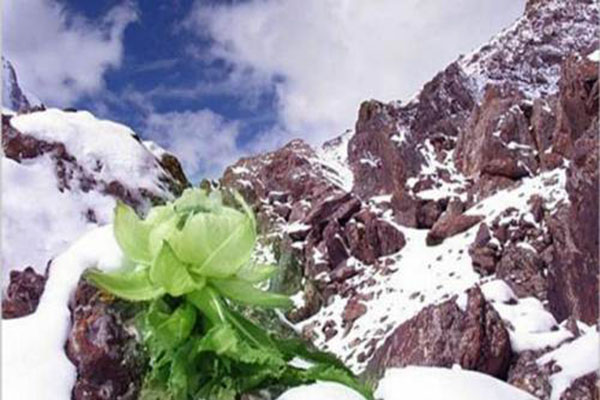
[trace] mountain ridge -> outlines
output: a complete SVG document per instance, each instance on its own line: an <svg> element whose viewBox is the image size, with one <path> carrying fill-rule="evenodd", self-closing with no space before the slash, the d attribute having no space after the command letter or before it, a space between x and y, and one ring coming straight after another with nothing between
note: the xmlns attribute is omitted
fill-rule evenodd
<svg viewBox="0 0 600 400"><path fill-rule="evenodd" d="M578 348L597 332L598 198L598 5L586 0L528 0L523 17L481 47L449 64L406 103L369 100L359 106L356 127L314 149L299 138L269 153L243 158L227 168L219 181L202 183L207 188L219 187L238 190L255 209L261 236L258 248L263 258L277 262L281 271L271 288L291 294L296 306L281 319L319 348L334 353L367 380L378 380L386 369L411 365L465 368L497 377L541 399L598 399L594 370L578 371L560 356L562 348ZM74 147L64 123L47 129L55 120L93 125L92 134L105 135L122 128L99 129L103 123L82 112L34 109L13 85L12 112L3 113L3 161L16 171L37 164L30 180L52 170L57 178L55 192L77 198L101 194L95 225L110 221L107 212L117 198L131 204L142 214L146 205L175 196L189 184L175 158L127 130L122 140L141 154L128 168L142 168L159 189L145 191L142 178L128 182L119 163L110 156L86 160L82 147ZM104 369L95 371L86 350L104 358L133 339L123 332L114 347L97 345L97 338L77 335L99 320L121 333L118 321L101 319L111 308L97 299L94 289L80 284L72 305L73 324L69 336L70 355L79 373L74 398L83 398L102 389L98 382L115 382L114 397L130 390ZM41 292L46 265L36 265L37 273L13 271L3 302L4 317L18 317L34 311ZM67 209L87 218L87 209ZM30 263L14 261L10 268L22 268ZM111 358L108 364L118 368L121 358ZM119 175L102 175L113 166ZM98 155L111 146L99 145Z"/></svg>

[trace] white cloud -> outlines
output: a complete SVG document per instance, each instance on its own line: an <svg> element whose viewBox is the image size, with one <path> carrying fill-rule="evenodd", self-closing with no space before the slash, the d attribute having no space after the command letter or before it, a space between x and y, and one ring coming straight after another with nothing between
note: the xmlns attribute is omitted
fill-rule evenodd
<svg viewBox="0 0 600 400"><path fill-rule="evenodd" d="M303 137L315 143L340 133L354 124L359 103L370 98L385 100L406 99L462 52L466 52L485 41L515 19L523 10L525 0L402 0L302 0L253 0L230 5L210 6L198 1L185 25L198 35L212 38L214 44L211 49L212 56L226 61L236 70L253 71L253 79L262 84L274 85L278 96L278 109L281 128L290 135Z"/></svg>
<svg viewBox="0 0 600 400"><path fill-rule="evenodd" d="M226 121L223 117L206 109L197 111L158 113L151 114L146 121L146 126L143 133L144 137L153 140L176 155L181 162L188 177L195 181L204 177L217 178L223 171L224 167L233 163L240 157L241 153L235 143L239 133L239 123Z"/></svg>
<svg viewBox="0 0 600 400"><path fill-rule="evenodd" d="M3 5L3 52L15 66L19 80L23 86L37 95L47 104L63 106L70 105L83 95L92 94L104 87L103 73L109 68L121 65L123 49L123 34L126 27L137 18L136 12L130 3L126 2L111 9L104 17L92 22L79 15L67 12L64 7L52 0L4 0Z"/></svg>

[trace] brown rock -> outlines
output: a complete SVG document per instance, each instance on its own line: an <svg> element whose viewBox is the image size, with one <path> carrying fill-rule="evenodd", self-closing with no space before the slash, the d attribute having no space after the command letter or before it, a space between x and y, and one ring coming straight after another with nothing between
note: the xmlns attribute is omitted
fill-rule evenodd
<svg viewBox="0 0 600 400"><path fill-rule="evenodd" d="M8 285L6 293L2 300L2 318L5 319L17 318L25 316L35 312L44 289L47 276L38 275L33 268L28 267L21 271L13 270L10 273L10 281Z"/></svg>
<svg viewBox="0 0 600 400"><path fill-rule="evenodd" d="M132 318L132 315L127 316L124 307L120 312L118 306L107 301L97 289L81 280L78 286L70 305L72 316L72 326L68 334L68 339L66 345L66 353L70 360L77 367L77 379L74 386L72 395L74 400L95 399L114 399L133 400L137 398L141 384L144 367L134 336L125 329L124 318Z"/></svg>
<svg viewBox="0 0 600 400"><path fill-rule="evenodd" d="M453 213L451 210L447 210L434 225L427 235L426 242L428 246L433 246L442 243L445 239L465 231L483 220L483 216L460 214Z"/></svg>
<svg viewBox="0 0 600 400"><path fill-rule="evenodd" d="M507 283L518 297L527 297L532 296L537 298L542 301L546 300L547 296L547 281L544 272L546 266L543 260L535 250L523 248L512 244L505 247L503 251L502 256L496 267L496 275Z"/></svg>
<svg viewBox="0 0 600 400"><path fill-rule="evenodd" d="M476 176L482 174L502 176L511 179L518 179L535 172L538 166L535 155L536 145L529 131L529 107L520 93L502 88L496 87L491 87L486 91L482 106L476 107L464 131L459 134L455 156L456 165L466 176Z"/></svg>
<svg viewBox="0 0 600 400"><path fill-rule="evenodd" d="M366 374L375 377L380 376L386 368L414 365L449 367L457 363L465 368L472 369L499 377L506 377L511 355L510 341L503 323L491 305L485 302L480 289L471 289L468 295L468 305L465 313L458 307L453 299L437 305L429 305L414 317L400 325L375 352L367 367Z"/></svg>
<svg viewBox="0 0 600 400"><path fill-rule="evenodd" d="M560 400L599 400L598 376L597 373L590 373L575 380L563 393L560 398Z"/></svg>
<svg viewBox="0 0 600 400"><path fill-rule="evenodd" d="M566 59L562 66L559 84L559 97L557 107L557 118L556 125L553 135L553 151L567 158L571 158L575 141L589 128L592 122L598 115L598 64L583 57L573 56Z"/></svg>
<svg viewBox="0 0 600 400"><path fill-rule="evenodd" d="M347 303L343 312L342 317L345 326L353 324L356 320L362 316L367 312L367 308L365 304L359 301L357 298L353 297Z"/></svg>

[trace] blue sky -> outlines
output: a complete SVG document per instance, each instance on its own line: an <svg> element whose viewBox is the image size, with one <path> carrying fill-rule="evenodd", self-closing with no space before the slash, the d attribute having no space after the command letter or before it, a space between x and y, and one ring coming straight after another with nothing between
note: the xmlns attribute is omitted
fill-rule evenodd
<svg viewBox="0 0 600 400"><path fill-rule="evenodd" d="M273 149L293 138L300 137L316 145L353 127L360 101L371 98L387 101L407 99L438 71L462 53L468 52L514 20L524 8L524 0L371 0L249 0L245 1L153 0L5 0L3 22L3 52L14 64L22 84L50 106L74 106L129 125L144 138L154 140L177 155L194 182L205 176L218 177L224 167L242 156Z"/></svg>

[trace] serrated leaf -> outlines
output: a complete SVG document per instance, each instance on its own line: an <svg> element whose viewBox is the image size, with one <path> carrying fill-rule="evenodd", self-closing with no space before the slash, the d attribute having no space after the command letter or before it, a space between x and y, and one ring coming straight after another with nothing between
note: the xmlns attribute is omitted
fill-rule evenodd
<svg viewBox="0 0 600 400"><path fill-rule="evenodd" d="M237 350L238 339L235 331L227 324L221 324L213 327L207 332L205 334L198 343L196 350L199 352L211 351L217 354L223 354L227 352L231 352L235 353Z"/></svg>
<svg viewBox="0 0 600 400"><path fill-rule="evenodd" d="M111 272L103 272L93 269L86 271L85 277L97 286L114 295L120 298L131 301L145 301L154 299L161 296L166 292L161 288L153 285L149 278L147 268L135 268L115 271Z"/></svg>
<svg viewBox="0 0 600 400"><path fill-rule="evenodd" d="M152 260L148 246L148 242L150 230L150 226L144 223L137 215L133 209L121 201L117 201L114 220L114 235L119 245L126 256L135 262L140 263L148 263Z"/></svg>
<svg viewBox="0 0 600 400"><path fill-rule="evenodd" d="M293 306L292 300L287 296L271 292L264 291L256 288L251 283L236 279L213 279L209 283L220 292L225 297L238 302L249 305L253 305L265 307L284 308L289 308Z"/></svg>

